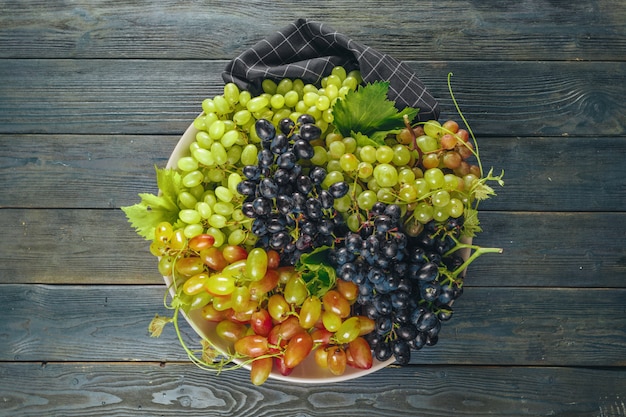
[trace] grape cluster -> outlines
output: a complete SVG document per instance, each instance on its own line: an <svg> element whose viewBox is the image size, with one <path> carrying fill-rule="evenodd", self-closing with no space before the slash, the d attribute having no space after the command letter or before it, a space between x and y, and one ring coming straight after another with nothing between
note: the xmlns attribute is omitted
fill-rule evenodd
<svg viewBox="0 0 626 417"><path fill-rule="evenodd" d="M320 166L305 167L299 162L310 160L314 154L314 149L310 142L320 138L321 131L310 114L302 114L295 122L289 118L279 121L278 130L269 120L263 119L258 120L255 125L256 133L261 140L262 148L259 152L257 165L245 165L242 170L245 179L237 185L237 191L245 197L242 207L243 214L253 219L251 230L254 235L258 237L257 246L279 251L283 265L294 265L302 253L309 252L316 247L333 245L333 234L341 234L344 227L343 219L333 207L335 199L343 197L348 191L348 185L342 181L331 184L327 189L322 186L327 174L326 170Z"/></svg>
<svg viewBox="0 0 626 417"><path fill-rule="evenodd" d="M376 322L375 331L366 336L377 360L385 361L393 355L399 364L409 363L412 348L417 350L426 345L430 346L437 343L441 323L451 318L453 301L461 295L462 281L441 272L455 269L462 264L462 258L456 255L446 255L454 246L453 236L457 238L463 219L451 219L444 226L431 220L419 235L412 237L402 231L401 211L399 205L376 202L358 232L349 232L343 240L337 244L330 258L339 279L353 282L358 285L357 311Z"/></svg>

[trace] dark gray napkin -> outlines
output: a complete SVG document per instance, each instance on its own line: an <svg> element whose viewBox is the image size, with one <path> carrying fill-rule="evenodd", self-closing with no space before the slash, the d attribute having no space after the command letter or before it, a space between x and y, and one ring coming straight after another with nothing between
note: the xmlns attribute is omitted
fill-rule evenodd
<svg viewBox="0 0 626 417"><path fill-rule="evenodd" d="M261 93L261 84L263 79L268 78L278 81L284 78L299 78L308 83L317 84L324 76L328 75L333 67L339 65L344 66L346 70L359 69L363 80L367 83L378 81L390 81L389 99L395 101L397 107L400 111L407 106L420 109L415 121L423 121L439 118L439 107L437 102L428 92L423 83L407 65L389 56L353 40L324 24L305 19L300 19L263 40L230 61L222 75L224 82L234 82L242 89L246 89L256 94Z"/></svg>

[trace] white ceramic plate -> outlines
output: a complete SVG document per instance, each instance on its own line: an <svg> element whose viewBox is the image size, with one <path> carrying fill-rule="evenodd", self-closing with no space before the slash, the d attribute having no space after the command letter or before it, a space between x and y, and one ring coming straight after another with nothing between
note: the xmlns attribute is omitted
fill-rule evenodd
<svg viewBox="0 0 626 417"><path fill-rule="evenodd" d="M380 362L374 358L372 368L365 370L347 366L344 374L340 376L335 376L329 371L318 366L315 362L312 353L286 377L274 370L270 375L270 378L280 380L308 384L316 384L338 382L357 378L372 373L385 367L396 361L392 358L384 362ZM202 337L204 337L211 341L219 348L223 351L226 351L228 346L215 332L216 323L208 322L201 317L200 309L183 316L194 330ZM166 168L176 168L176 164L179 158L189 155L189 146L193 142L198 131L192 124L187 129L177 144L168 161ZM171 277L164 277L167 286L171 288L170 286L172 282Z"/></svg>

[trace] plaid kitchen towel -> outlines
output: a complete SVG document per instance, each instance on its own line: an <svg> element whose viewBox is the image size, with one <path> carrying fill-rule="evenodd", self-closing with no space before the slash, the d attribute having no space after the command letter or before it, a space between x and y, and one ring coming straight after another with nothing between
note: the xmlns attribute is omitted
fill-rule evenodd
<svg viewBox="0 0 626 417"><path fill-rule="evenodd" d="M290 25L261 41L231 61L221 75L225 82L234 82L242 89L246 89L258 94L262 92L261 83L263 79L269 78L277 81L284 78L299 78L308 83L318 84L322 77L328 75L333 67L339 65L344 66L346 70L359 69L363 79L367 83L377 81L389 81L389 99L396 102L396 106L400 111L407 106L420 109L415 121L423 121L439 118L439 109L437 101L429 94L423 83L407 65L389 56L351 39L324 24L304 19L299 19Z"/></svg>

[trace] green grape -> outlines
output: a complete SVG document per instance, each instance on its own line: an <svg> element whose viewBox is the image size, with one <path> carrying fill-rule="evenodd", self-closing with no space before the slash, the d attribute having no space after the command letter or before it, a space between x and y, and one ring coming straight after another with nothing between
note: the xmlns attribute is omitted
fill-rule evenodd
<svg viewBox="0 0 626 417"><path fill-rule="evenodd" d="M443 190L441 190L434 193L431 200L433 205L434 206L438 208L444 207L448 205L450 201L450 195L447 191Z"/></svg>
<svg viewBox="0 0 626 417"><path fill-rule="evenodd" d="M319 97L319 93L310 91L305 93L302 100L307 107L310 107L315 105Z"/></svg>
<svg viewBox="0 0 626 417"><path fill-rule="evenodd" d="M216 228L220 229L225 227L227 222L227 221L226 217L218 214L213 214L209 217L208 221L209 225Z"/></svg>
<svg viewBox="0 0 626 417"><path fill-rule="evenodd" d="M281 94L274 94L270 99L270 103L271 107L277 110L283 108L285 105L285 99L283 95Z"/></svg>
<svg viewBox="0 0 626 417"><path fill-rule="evenodd" d="M298 93L299 96L302 96L304 92L304 83L302 79L294 79L292 83L292 90Z"/></svg>
<svg viewBox="0 0 626 417"><path fill-rule="evenodd" d="M325 166L329 158L326 149L322 146L314 146L314 154L312 158L311 159L311 163L318 166Z"/></svg>
<svg viewBox="0 0 626 417"><path fill-rule="evenodd" d="M202 101L202 102L201 106L204 113L206 114L215 112L215 105L212 99L208 98L207 98Z"/></svg>
<svg viewBox="0 0 626 417"><path fill-rule="evenodd" d="M247 102L246 106L247 110L248 110L253 113L258 112L266 108L269 104L269 99L263 96L260 96L252 98Z"/></svg>
<svg viewBox="0 0 626 417"><path fill-rule="evenodd" d="M182 171L187 172L194 171L198 169L198 163L193 157L189 156L184 156L186 157L181 157L177 162L177 167Z"/></svg>
<svg viewBox="0 0 626 417"><path fill-rule="evenodd" d="M238 230L234 230L229 234L228 239L228 244L231 245L241 245L246 239L247 235L245 231L241 229L236 229Z"/></svg>
<svg viewBox="0 0 626 417"><path fill-rule="evenodd" d="M343 171L340 160L336 159L332 159L328 161L326 167L327 171Z"/></svg>
<svg viewBox="0 0 626 417"><path fill-rule="evenodd" d="M305 100L299 100L295 107L296 112L302 114L302 113L306 113L309 107L304 101Z"/></svg>
<svg viewBox="0 0 626 417"><path fill-rule="evenodd" d="M457 218L461 216L463 214L464 210L464 205L462 201L456 198L451 198L449 203L447 207L448 213L451 217Z"/></svg>
<svg viewBox="0 0 626 417"><path fill-rule="evenodd" d="M345 145L342 141L334 141L329 144L328 149L328 154L330 158L335 159L339 159L346 152Z"/></svg>
<svg viewBox="0 0 626 417"><path fill-rule="evenodd" d="M202 200L208 204L212 207L217 203L217 199L215 195L214 190L207 190L203 196Z"/></svg>
<svg viewBox="0 0 626 417"><path fill-rule="evenodd" d="M212 226L207 229L206 233L211 235L215 238L214 247L221 247L224 243L226 238L223 232L218 228L212 227Z"/></svg>
<svg viewBox="0 0 626 417"><path fill-rule="evenodd" d="M275 94L277 89L277 83L270 79L264 79L261 85L264 92L264 93L271 94Z"/></svg>
<svg viewBox="0 0 626 417"><path fill-rule="evenodd" d="M348 75L343 81L341 84L341 88L346 88L349 90L356 90L356 89L360 83L359 79L355 77L352 75Z"/></svg>
<svg viewBox="0 0 626 417"><path fill-rule="evenodd" d="M192 155L194 159L195 159L201 164L205 166L211 166L215 165L215 161L211 152L207 149L201 148L199 148L193 151L192 150Z"/></svg>
<svg viewBox="0 0 626 417"><path fill-rule="evenodd" d="M236 165L239 161L241 156L242 150L241 146L237 145L233 145L235 146L230 147L227 152L227 157L228 163L232 165Z"/></svg>
<svg viewBox="0 0 626 417"><path fill-rule="evenodd" d="M361 148L359 155L359 159L363 162L374 163L377 161L376 154L376 148L370 145L366 145Z"/></svg>
<svg viewBox="0 0 626 417"><path fill-rule="evenodd" d="M178 203L181 208L192 208L196 205L197 201L196 197L192 195L189 191L184 191L178 194Z"/></svg>
<svg viewBox="0 0 626 417"><path fill-rule="evenodd" d="M357 232L360 228L362 223L362 219L360 215L357 213L353 213L348 216L346 220L346 224L351 231L353 232Z"/></svg>
<svg viewBox="0 0 626 417"><path fill-rule="evenodd" d="M233 120L237 125L241 126L245 125L251 120L252 116L249 110L245 109L244 109L237 111L233 116Z"/></svg>
<svg viewBox="0 0 626 417"><path fill-rule="evenodd" d="M436 138L431 137L427 135L422 135L416 138L416 142L419 148L424 152L433 152L439 148L439 144Z"/></svg>
<svg viewBox="0 0 626 417"><path fill-rule="evenodd" d="M342 141L345 146L345 151L348 153L355 153L355 152L357 148L357 143L355 139L349 136L342 139Z"/></svg>
<svg viewBox="0 0 626 417"><path fill-rule="evenodd" d="M193 126L198 130L202 130L206 129L206 124L203 116L199 116L195 118L193 122Z"/></svg>
<svg viewBox="0 0 626 417"><path fill-rule="evenodd" d="M394 165L399 166L405 166L410 162L411 158L411 152L405 145L398 144L393 147L393 157L392 161Z"/></svg>
<svg viewBox="0 0 626 417"><path fill-rule="evenodd" d="M190 172L184 176L182 178L182 182L183 186L190 188L195 186L201 184L204 178L204 176L201 171L196 170Z"/></svg>
<svg viewBox="0 0 626 417"><path fill-rule="evenodd" d="M297 92L292 90L293 91L289 91L284 94L285 106L289 107L290 108L294 108L298 102L299 102L300 98Z"/></svg>
<svg viewBox="0 0 626 417"><path fill-rule="evenodd" d="M213 211L217 214L227 217L229 217L233 214L234 210L234 206L232 203L228 202L218 201L220 202L216 202L213 206Z"/></svg>
<svg viewBox="0 0 626 417"><path fill-rule="evenodd" d="M210 136L208 132L204 131L201 131L197 133L195 138L200 148L209 149L212 144L214 141Z"/></svg>
<svg viewBox="0 0 626 417"><path fill-rule="evenodd" d="M449 215L447 209L444 207L434 207L433 214L433 219L438 222L442 222L448 219Z"/></svg>
<svg viewBox="0 0 626 417"><path fill-rule="evenodd" d="M468 174L463 177L464 184L464 188L467 190L470 190L471 188L478 179L478 177L472 174Z"/></svg>
<svg viewBox="0 0 626 417"><path fill-rule="evenodd" d="M250 92L246 90L244 90L240 92L240 93L238 101L241 106L244 107L246 106L248 101L252 98Z"/></svg>
<svg viewBox="0 0 626 417"><path fill-rule="evenodd" d="M442 130L440 122L436 120L430 120L426 122L425 122L423 126L425 134L433 138L440 138L443 134L443 130Z"/></svg>
<svg viewBox="0 0 626 417"><path fill-rule="evenodd" d="M344 196L334 200L334 208L338 211L344 213L348 211L352 205L352 200L350 196L346 195Z"/></svg>
<svg viewBox="0 0 626 417"><path fill-rule="evenodd" d="M333 184L339 182L344 181L344 176L341 172L337 171L328 171L327 175L322 183L322 186L327 188L328 187Z"/></svg>
<svg viewBox="0 0 626 417"><path fill-rule="evenodd" d="M378 200L377 194L372 191L368 190L360 193L357 197L357 203L359 207L363 210L371 210L374 205Z"/></svg>
<svg viewBox="0 0 626 417"><path fill-rule="evenodd" d="M410 184L414 182L415 180L415 175L413 171L408 168L404 168L399 170L398 175L398 182L402 184Z"/></svg>
<svg viewBox="0 0 626 417"><path fill-rule="evenodd" d="M235 145L239 140L241 135L239 131L235 130L227 130L222 136L220 140L221 144L226 148L229 148Z"/></svg>
<svg viewBox="0 0 626 417"><path fill-rule="evenodd" d="M224 89L224 97L230 104L234 104L238 102L240 93L239 89L236 84L232 83L229 83L225 84Z"/></svg>
<svg viewBox="0 0 626 417"><path fill-rule="evenodd" d="M444 181L444 175L442 171L438 168L432 168L427 170L424 174L424 178L429 185L432 191L443 187Z"/></svg>
<svg viewBox="0 0 626 417"><path fill-rule="evenodd" d="M201 202L197 202L195 206L195 210L199 213L202 219L208 219L213 213L211 206L207 203L203 201L199 201Z"/></svg>
<svg viewBox="0 0 626 417"><path fill-rule="evenodd" d="M183 209L179 211L179 219L188 224L195 224L200 222L201 220L201 216L199 212L194 209Z"/></svg>
<svg viewBox="0 0 626 417"><path fill-rule="evenodd" d="M383 164L387 164L391 162L393 160L394 156L394 152L392 148L388 146L384 145L379 147L376 150L376 159L379 163Z"/></svg>
<svg viewBox="0 0 626 417"><path fill-rule="evenodd" d="M379 201L388 204L394 203L396 198L395 197L393 192L391 188L388 188L384 187L377 190L376 195Z"/></svg>
<svg viewBox="0 0 626 417"><path fill-rule="evenodd" d="M230 113L231 111L230 103L222 96L218 95L213 98L213 101L215 105L215 112L219 115L224 115Z"/></svg>
<svg viewBox="0 0 626 417"><path fill-rule="evenodd" d="M190 239L203 233L204 229L202 225L197 223L195 224L190 224L184 227L184 234L187 239Z"/></svg>
<svg viewBox="0 0 626 417"><path fill-rule="evenodd" d="M430 191L430 186L426 180L422 178L421 178L414 180L413 186L415 187L417 194L417 198L420 199L425 197Z"/></svg>
<svg viewBox="0 0 626 417"><path fill-rule="evenodd" d="M377 183L382 187L393 187L397 184L398 180L398 173L395 167L389 164L385 163L381 163L374 168L373 176Z"/></svg>
<svg viewBox="0 0 626 417"><path fill-rule="evenodd" d="M219 120L217 120L209 126L208 133L210 138L215 141L221 139L225 132L225 125L223 121ZM213 145L212 143L211 146Z"/></svg>
<svg viewBox="0 0 626 417"><path fill-rule="evenodd" d="M359 162L355 155L351 153L347 153L341 156L339 161L341 166L341 169L346 172L350 172L354 171L358 168Z"/></svg>
<svg viewBox="0 0 626 417"><path fill-rule="evenodd" d="M370 190L375 191L377 192L381 187L378 183L374 177L371 177L367 182L367 188Z"/></svg>
<svg viewBox="0 0 626 417"><path fill-rule="evenodd" d="M237 189L238 184L242 181L242 178L240 174L235 172L228 175L228 189L234 194L238 194Z"/></svg>
<svg viewBox="0 0 626 417"><path fill-rule="evenodd" d="M331 75L334 75L338 77L340 81L344 82L343 81L347 76L347 74L345 68L342 66L335 66L331 71Z"/></svg>
<svg viewBox="0 0 626 417"><path fill-rule="evenodd" d="M214 167L206 171L206 178L210 181L214 183L219 183L225 178L225 174L223 170L219 168Z"/></svg>
<svg viewBox="0 0 626 417"><path fill-rule="evenodd" d="M453 174L445 174L444 177L444 183L443 188L447 191L453 191L458 190L462 183L462 179Z"/></svg>
<svg viewBox="0 0 626 417"><path fill-rule="evenodd" d="M189 188L188 190L196 199L197 200L201 200L204 193L204 185L202 184L197 185L197 186Z"/></svg>
<svg viewBox="0 0 626 417"><path fill-rule="evenodd" d="M233 193L229 188L222 186L217 186L215 189L215 195L220 201L225 202L231 202L234 196Z"/></svg>
<svg viewBox="0 0 626 417"><path fill-rule="evenodd" d="M277 85L276 92L278 94L282 94L283 96L289 92L293 89L293 82L291 79L287 78L282 78Z"/></svg>
<svg viewBox="0 0 626 417"><path fill-rule="evenodd" d="M417 200L418 193L417 192L416 188L411 184L404 184L400 189L398 192L398 197L402 200L406 202L412 202Z"/></svg>
<svg viewBox="0 0 626 417"><path fill-rule="evenodd" d="M215 161L215 164L219 165L223 165L224 164L228 161L228 157L225 149L223 145L219 142L216 142L211 145L211 149L210 150L213 157Z"/></svg>
<svg viewBox="0 0 626 417"><path fill-rule="evenodd" d="M426 203L419 203L414 210L413 214L416 220L423 224L427 223L433 219L433 211L434 211L432 206Z"/></svg>
<svg viewBox="0 0 626 417"><path fill-rule="evenodd" d="M329 98L331 106L333 105L336 98L338 97L339 93L340 86L338 86L331 84L332 85L328 85L325 89L325 96Z"/></svg>
<svg viewBox="0 0 626 417"><path fill-rule="evenodd" d="M315 106L318 110L323 111L324 111L330 108L331 104L331 99L328 97L324 95L320 96L319 96L315 104Z"/></svg>
<svg viewBox="0 0 626 417"><path fill-rule="evenodd" d="M243 148L241 156L241 163L244 165L254 165L257 163L258 153L258 147L252 144L248 144Z"/></svg>
<svg viewBox="0 0 626 417"><path fill-rule="evenodd" d="M371 163L365 162L360 162L357 168L358 173L358 177L362 179L366 179L373 175L373 171L374 169Z"/></svg>
<svg viewBox="0 0 626 417"><path fill-rule="evenodd" d="M240 222L246 219L246 217L243 212L240 208L234 208L232 212L231 217L234 221L239 222ZM224 203L227 204L229 203Z"/></svg>

